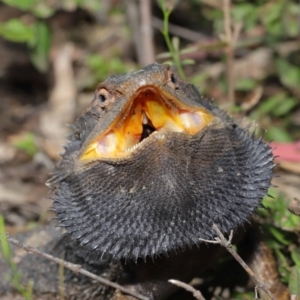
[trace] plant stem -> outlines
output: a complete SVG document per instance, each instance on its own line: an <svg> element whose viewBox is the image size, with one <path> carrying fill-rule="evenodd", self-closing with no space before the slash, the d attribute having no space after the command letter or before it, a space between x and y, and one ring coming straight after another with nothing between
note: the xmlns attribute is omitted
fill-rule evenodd
<svg viewBox="0 0 300 300"><path fill-rule="evenodd" d="M167 10L164 4L165 3L161 3L161 8L164 16L163 29L162 33L164 37L165 41L173 59L175 65L178 71L179 75L182 79L185 79L185 75L183 70L182 67L180 59L179 51L176 50L173 45L170 38L169 33L169 17L171 13L171 10Z"/></svg>
<svg viewBox="0 0 300 300"><path fill-rule="evenodd" d="M2 250L3 256L4 259L9 266L11 270L11 274L9 278L12 285L25 299L26 300L31 300L32 298L32 293L33 281L29 280L27 287L23 286L21 283L21 278L22 276L13 260L13 255L6 235L4 219L2 215L0 215L0 250Z"/></svg>

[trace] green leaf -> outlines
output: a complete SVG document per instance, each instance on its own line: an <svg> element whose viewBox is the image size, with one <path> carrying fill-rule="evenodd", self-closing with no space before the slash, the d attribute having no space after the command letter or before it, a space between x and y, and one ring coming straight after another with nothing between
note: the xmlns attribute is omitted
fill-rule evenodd
<svg viewBox="0 0 300 300"><path fill-rule="evenodd" d="M291 295L295 295L299 296L300 294L300 269L296 266L294 266L291 271L289 282L289 291Z"/></svg>
<svg viewBox="0 0 300 300"><path fill-rule="evenodd" d="M241 3L243 4L235 5L232 10L232 14L236 22L237 21L244 21L246 17L247 17L252 14L255 9L254 5L253 5L249 3Z"/></svg>
<svg viewBox="0 0 300 300"><path fill-rule="evenodd" d="M43 2L39 2L41 3L37 3L32 9L33 14L37 17L40 18L47 18L53 15L55 12L54 8L53 8L49 6L45 3Z"/></svg>
<svg viewBox="0 0 300 300"><path fill-rule="evenodd" d="M278 190L276 188L272 187L270 189L269 187L268 194L270 197L266 197L265 199L267 200L269 199L273 201L275 199L272 199L278 196Z"/></svg>
<svg viewBox="0 0 300 300"><path fill-rule="evenodd" d="M286 209L287 210L283 213L277 212L275 213L276 225L283 229L283 230L290 231L299 230L300 222L300 221L299 217L291 213Z"/></svg>
<svg viewBox="0 0 300 300"><path fill-rule="evenodd" d="M275 36L281 35L284 33L284 29L282 20L285 10L284 11L285 5L285 1L279 0L274 2L273 1L272 5L268 5L262 6L261 7L259 15L260 15L260 19L264 25L267 32L271 35L277 35Z"/></svg>
<svg viewBox="0 0 300 300"><path fill-rule="evenodd" d="M156 57L158 59L167 59L172 58L172 54L169 52L161 52L163 53L159 53Z"/></svg>
<svg viewBox="0 0 300 300"><path fill-rule="evenodd" d="M282 244L288 246L286 245L290 245L290 241L286 239L286 238L284 234L285 233L275 227L271 226L268 226L269 233L270 232L273 236L274 238Z"/></svg>
<svg viewBox="0 0 300 300"><path fill-rule="evenodd" d="M288 97L290 98L285 98L285 100L280 102L278 106L273 109L272 114L276 117L281 117L289 113L292 109L296 107L298 103L298 101L296 98Z"/></svg>
<svg viewBox="0 0 300 300"><path fill-rule="evenodd" d="M35 138L33 134L31 133L27 133L25 136L18 140L15 144L15 146L17 149L25 151L29 156L34 156L34 155L37 151L37 149L35 143Z"/></svg>
<svg viewBox="0 0 300 300"><path fill-rule="evenodd" d="M258 19L258 8L253 5L254 4L246 3L242 3L238 5L234 5L232 9L231 10L233 18L236 22L242 22L248 29L253 27L256 23Z"/></svg>
<svg viewBox="0 0 300 300"><path fill-rule="evenodd" d="M294 66L292 65L287 61L283 59L278 59L276 62L276 67L282 84L289 88L293 88L298 90L299 92L300 88L299 86L300 78L300 69L298 66Z"/></svg>
<svg viewBox="0 0 300 300"><path fill-rule="evenodd" d="M42 72L46 72L48 69L49 57L49 53L51 41L51 37L49 29L45 22L39 22L34 25L35 38L31 43L31 59L33 63L38 70Z"/></svg>
<svg viewBox="0 0 300 300"><path fill-rule="evenodd" d="M281 94L276 94L276 95L269 98L261 102L261 103L257 109L260 115L269 114L279 105L282 100L283 102L286 96L284 93L279 93Z"/></svg>
<svg viewBox="0 0 300 300"><path fill-rule="evenodd" d="M97 12L101 10L101 1L97 0L91 0L87 1L78 1L77 5L84 9L89 11L92 12Z"/></svg>
<svg viewBox="0 0 300 300"><path fill-rule="evenodd" d="M24 23L20 20L16 19L10 19L10 20L4 23L0 24L0 35L4 38L11 41L16 42L28 42L32 40L34 36L33 29L33 27Z"/></svg>
<svg viewBox="0 0 300 300"><path fill-rule="evenodd" d="M277 20L282 17L283 3L284 5L283 1L277 1L270 5L262 6L263 10L261 16L265 24L267 25Z"/></svg>
<svg viewBox="0 0 300 300"><path fill-rule="evenodd" d="M292 136L284 129L277 126L270 126L267 131L265 135L266 139L270 141L273 140L279 142L292 142L293 140Z"/></svg>
<svg viewBox="0 0 300 300"><path fill-rule="evenodd" d="M159 0L157 1L160 7L164 14L166 12L171 12L175 7L178 3L180 1L176 0Z"/></svg>
<svg viewBox="0 0 300 300"><path fill-rule="evenodd" d="M236 89L238 90L249 91L253 90L256 86L257 84L255 80L248 78L242 78L236 82Z"/></svg>
<svg viewBox="0 0 300 300"><path fill-rule="evenodd" d="M107 78L107 76L114 74L118 74L123 73L126 71L126 67L122 61L118 58L117 57L113 57L110 59L105 59L104 57L97 54L93 54L89 56L87 60L87 64L95 76L97 81L102 81Z"/></svg>
<svg viewBox="0 0 300 300"><path fill-rule="evenodd" d="M263 205L269 210L268 212L272 217L273 223L279 228L286 231L296 231L300 230L300 218L297 216L293 214L287 209L289 202L284 196L284 195L277 192L277 196L270 188L270 192L274 198L268 197L266 197L263 201ZM266 215L266 211L260 210L259 212L263 214L264 215Z"/></svg>
<svg viewBox="0 0 300 300"><path fill-rule="evenodd" d="M32 8L39 0L2 0L2 2L10 6L12 6L18 8L22 10L28 10Z"/></svg>
<svg viewBox="0 0 300 300"><path fill-rule="evenodd" d="M185 59L181 61L182 65L194 65L195 64L195 60L191 59Z"/></svg>
<svg viewBox="0 0 300 300"><path fill-rule="evenodd" d="M274 210L278 209L276 208L278 200L277 200L275 196L272 195L272 197L266 197L264 198L262 203L265 208L273 210Z"/></svg>
<svg viewBox="0 0 300 300"><path fill-rule="evenodd" d="M299 4L295 3L289 1L289 2L286 8L286 13L283 19L285 31L287 35L288 36L297 38L297 37L299 33L299 20L300 8Z"/></svg>
<svg viewBox="0 0 300 300"><path fill-rule="evenodd" d="M173 37L171 41L172 41L172 43L173 47L176 52L179 52L180 44L180 40L179 38L175 36L176 37Z"/></svg>
<svg viewBox="0 0 300 300"><path fill-rule="evenodd" d="M6 237L6 233L5 228L4 219L2 215L0 215L0 233L1 247L3 255L3 258L7 261L11 258L12 254L11 253L10 247Z"/></svg>
<svg viewBox="0 0 300 300"><path fill-rule="evenodd" d="M278 260L278 270L280 274L281 278L282 281L287 283L290 277L290 269L286 256L278 249L274 249L274 251Z"/></svg>
<svg viewBox="0 0 300 300"><path fill-rule="evenodd" d="M204 8L203 10L203 14L204 13L206 18L210 20L217 21L222 21L223 16L223 12L221 10L208 8Z"/></svg>
<svg viewBox="0 0 300 300"><path fill-rule="evenodd" d="M296 249L291 252L291 256L293 261L299 270L300 268L300 249L298 248Z"/></svg>
<svg viewBox="0 0 300 300"><path fill-rule="evenodd" d="M242 107L238 105L231 105L233 106L229 106L231 107L229 108L231 113L238 113L243 111Z"/></svg>

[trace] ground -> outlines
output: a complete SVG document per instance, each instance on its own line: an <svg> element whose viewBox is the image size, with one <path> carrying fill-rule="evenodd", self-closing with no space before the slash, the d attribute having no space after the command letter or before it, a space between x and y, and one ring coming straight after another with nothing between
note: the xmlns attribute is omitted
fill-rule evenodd
<svg viewBox="0 0 300 300"><path fill-rule="evenodd" d="M93 98L93 92L97 84L109 75L139 68L151 55L144 57L140 46L147 41L137 42L139 22L147 27L147 14L139 20L130 19L132 9L140 9L134 2L110 1L98 7L85 1L62 4L58 1L40 1L40 6L20 7L21 0L14 5L0 4L0 212L4 216L7 232L14 233L47 223L54 215L51 211L51 195L45 183L59 160L65 140L71 129L67 124L71 124L83 111ZM300 11L297 1L285 2L284 13L280 1L233 2L230 10L233 35L228 43L228 13L222 7L222 0L210 4L206 1L178 3L171 15L169 30L172 36L180 38L180 49L186 51L180 54L185 76L198 87L205 96L212 98L245 125L255 119L260 134L264 133L266 140L276 142L277 152L280 156L275 161L281 164L275 168L274 185L279 186L270 192L275 196L275 200L265 200L271 215L264 215L262 223L270 237L266 240L272 247L281 266L279 270L282 280L287 284L290 280L288 274L294 266L299 266L299 222L293 220L286 209L287 203L300 195L300 130L300 95L299 40L297 36L297 22ZM176 64L176 40L172 40L173 49L167 49L166 40L157 28L162 28L163 14L156 3L152 8L155 60L161 62L173 60L166 52L174 52ZM12 19L19 23L5 27ZM35 41L31 35L30 30L34 30ZM223 39L218 38L223 32ZM278 203L285 203L283 208Z"/></svg>

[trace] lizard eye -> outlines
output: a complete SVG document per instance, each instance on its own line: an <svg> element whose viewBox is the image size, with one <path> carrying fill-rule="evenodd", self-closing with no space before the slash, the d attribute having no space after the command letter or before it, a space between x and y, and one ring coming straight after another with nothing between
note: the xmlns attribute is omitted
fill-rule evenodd
<svg viewBox="0 0 300 300"><path fill-rule="evenodd" d="M99 98L101 102L105 102L106 98L107 97L103 94L101 94L100 93Z"/></svg>
<svg viewBox="0 0 300 300"><path fill-rule="evenodd" d="M106 89L102 88L101 88L98 95L98 98L102 104L103 103L109 98L109 93Z"/></svg>

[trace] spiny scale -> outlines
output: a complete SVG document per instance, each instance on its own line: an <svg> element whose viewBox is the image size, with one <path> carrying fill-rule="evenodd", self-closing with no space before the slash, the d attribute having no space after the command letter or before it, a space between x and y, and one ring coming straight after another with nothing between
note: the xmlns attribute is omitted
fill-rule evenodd
<svg viewBox="0 0 300 300"><path fill-rule="evenodd" d="M212 239L215 235L212 226L214 222L224 234L236 229L244 224L261 204L262 199L267 193L273 173L273 157L270 147L261 140L257 140L245 129L240 128L225 112L216 107L209 101L203 100L195 87L176 78L176 88L173 83L168 84L169 69L164 65L154 64L136 72L111 77L101 84L99 88L106 88L113 97L110 102L110 110L104 114L102 108L98 110L96 100L89 111L75 123L75 127L86 129L80 135L82 140L71 140L51 184L56 194L53 205L58 218L72 236L89 249L101 254L106 252L118 259L133 259L155 257L175 251L179 253L188 247L200 244L199 238ZM89 161L80 161L80 157L89 143L108 128L139 89L155 86L187 106L206 111L212 120L196 134L189 134L182 132L165 132L162 139L156 134L152 134L132 149L132 154L120 159L96 159ZM116 89L123 93L113 93ZM143 113L143 123L147 122Z"/></svg>

